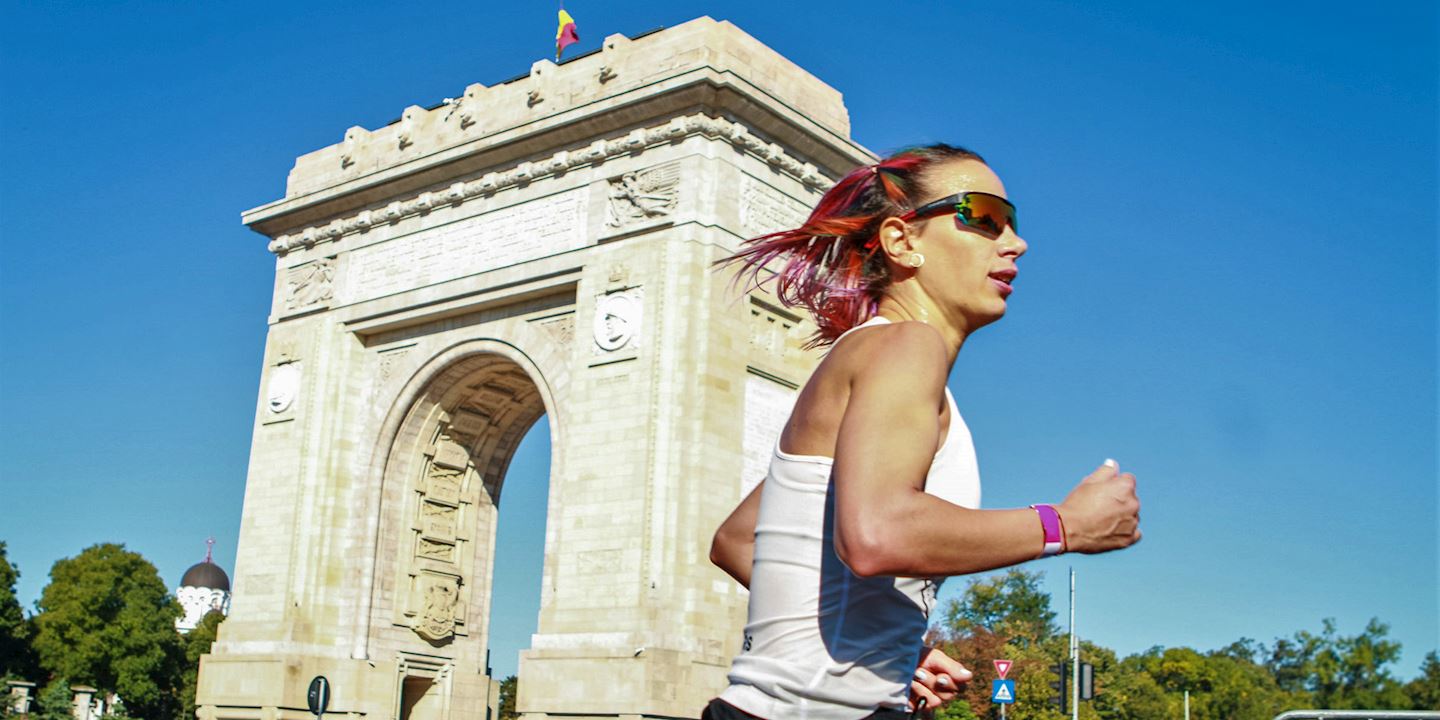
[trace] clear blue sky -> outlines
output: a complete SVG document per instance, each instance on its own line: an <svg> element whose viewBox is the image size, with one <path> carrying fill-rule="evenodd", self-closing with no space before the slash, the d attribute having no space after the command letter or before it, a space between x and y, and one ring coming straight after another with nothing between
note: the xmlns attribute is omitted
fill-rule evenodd
<svg viewBox="0 0 1440 720"><path fill-rule="evenodd" d="M1155 645L1217 648L1243 636L1269 642L1334 617L1348 634L1379 616L1406 650L1394 672L1408 679L1437 638L1437 10L1432 2L1151 2L721 3L570 0L586 52L611 33L636 34L706 14L731 21L844 93L857 141L877 151L941 139L982 151L1006 181L1030 245L1007 319L971 339L950 382L974 433L990 508L1060 500L1073 482L1109 455L1139 475L1146 540L1126 553L1040 562L1063 615L1065 567L1079 571L1081 635L1127 654ZM0 13L0 241L0 535L22 572L21 601L37 599L51 563L96 542L119 541L151 558L172 588L214 534L220 565L232 569L274 265L263 238L240 226L239 211L279 198L294 156L340 141L347 126L377 127L420 105L520 74L553 47L553 3L5 3ZM542 431L527 439L504 499L500 569L517 589L496 601L495 671L506 675L535 623L548 437Z"/></svg>

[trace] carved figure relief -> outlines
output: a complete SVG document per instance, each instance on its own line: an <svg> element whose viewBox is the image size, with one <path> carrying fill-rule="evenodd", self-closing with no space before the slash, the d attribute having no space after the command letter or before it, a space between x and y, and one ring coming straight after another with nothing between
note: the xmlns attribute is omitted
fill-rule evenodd
<svg viewBox="0 0 1440 720"><path fill-rule="evenodd" d="M426 559L449 563L455 563L455 545L436 541L422 537L417 548L417 556Z"/></svg>
<svg viewBox="0 0 1440 720"><path fill-rule="evenodd" d="M454 540L456 536L456 522L457 508L426 502L421 505L421 534L431 537L448 540Z"/></svg>
<svg viewBox="0 0 1440 720"><path fill-rule="evenodd" d="M483 426L484 416L458 408L453 415L447 414L441 421L425 464L425 471L417 486L417 503L411 526L413 554L406 561L413 579L405 612L410 627L423 638L433 642L450 638L464 622L459 609L465 566L462 560L468 542L463 525L469 504L467 484L473 471L467 445L474 440L457 429L456 420L462 427Z"/></svg>
<svg viewBox="0 0 1440 720"><path fill-rule="evenodd" d="M267 386L267 406L270 413L277 415L285 412L290 409L298 393L301 377L299 363L293 362L289 362L278 365L271 370Z"/></svg>
<svg viewBox="0 0 1440 720"><path fill-rule="evenodd" d="M598 352L608 353L637 345L643 316L642 293L639 287L627 291L611 293L601 296L597 301L593 329L594 345Z"/></svg>
<svg viewBox="0 0 1440 720"><path fill-rule="evenodd" d="M334 258L325 258L290 269L286 281L286 310L294 310L328 302L333 297Z"/></svg>
<svg viewBox="0 0 1440 720"><path fill-rule="evenodd" d="M459 577L428 573L418 576L416 604L418 611L412 623L413 630L422 637L433 642L447 639L454 634L456 617L455 607L459 592Z"/></svg>
<svg viewBox="0 0 1440 720"><path fill-rule="evenodd" d="M679 164L671 162L641 171L628 173L609 181L606 227L621 228L670 215L675 208L678 196L679 174Z"/></svg>
<svg viewBox="0 0 1440 720"><path fill-rule="evenodd" d="M430 498L444 502L453 503L459 503L461 483L464 471L433 465L426 479L426 495Z"/></svg>

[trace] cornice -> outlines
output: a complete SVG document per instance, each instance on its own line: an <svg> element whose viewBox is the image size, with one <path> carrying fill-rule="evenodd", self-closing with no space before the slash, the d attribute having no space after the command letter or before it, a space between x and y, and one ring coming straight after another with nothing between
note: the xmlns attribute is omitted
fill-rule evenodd
<svg viewBox="0 0 1440 720"><path fill-rule="evenodd" d="M318 224L275 236L269 244L270 251L281 256L296 248L308 248L324 243L343 241L345 237L385 224L392 224L446 205L459 204L470 198L489 195L512 186L550 177L578 167L598 165L613 157L641 154L648 148L696 135L726 142L751 154L810 188L827 190L834 182L814 166L791 155L780 145L757 136L744 124L702 113L673 117L665 123L594 141L585 146L558 151L543 160L522 162L505 170L488 172L476 179L453 183L444 188L424 191L402 200L395 200Z"/></svg>

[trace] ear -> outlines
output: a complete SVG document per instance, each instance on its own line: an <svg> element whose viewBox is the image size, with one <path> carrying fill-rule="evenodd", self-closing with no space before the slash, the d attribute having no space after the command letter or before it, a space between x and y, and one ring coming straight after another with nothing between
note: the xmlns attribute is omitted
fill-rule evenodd
<svg viewBox="0 0 1440 720"><path fill-rule="evenodd" d="M905 259L914 249L911 239L909 226L897 217L892 216L883 220L877 231L882 249L892 263L903 264Z"/></svg>

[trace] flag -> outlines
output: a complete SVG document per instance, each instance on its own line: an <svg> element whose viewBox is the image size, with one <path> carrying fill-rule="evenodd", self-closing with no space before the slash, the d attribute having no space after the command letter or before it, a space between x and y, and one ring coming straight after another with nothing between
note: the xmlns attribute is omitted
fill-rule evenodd
<svg viewBox="0 0 1440 720"><path fill-rule="evenodd" d="M564 48L579 41L577 25L567 11L561 8L558 13L558 26L556 36L556 58L558 62Z"/></svg>

